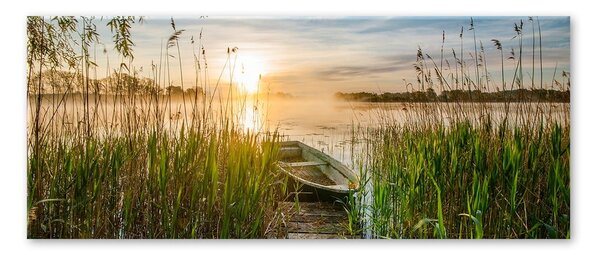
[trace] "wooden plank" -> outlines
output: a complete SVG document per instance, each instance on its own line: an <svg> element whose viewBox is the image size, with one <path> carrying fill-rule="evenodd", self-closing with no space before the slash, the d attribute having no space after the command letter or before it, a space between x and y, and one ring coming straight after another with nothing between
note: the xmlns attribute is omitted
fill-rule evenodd
<svg viewBox="0 0 600 255"><path fill-rule="evenodd" d="M342 223L347 222L347 215L345 212L335 211L306 212L299 212L293 208L292 210L284 212L287 216L288 221L306 222L310 222L315 221L333 223L331 222Z"/></svg>
<svg viewBox="0 0 600 255"><path fill-rule="evenodd" d="M289 167L301 167L320 166L329 164L325 162L306 161L302 162L290 162L288 163L284 162L285 165Z"/></svg>
<svg viewBox="0 0 600 255"><path fill-rule="evenodd" d="M298 214L294 213L294 214L289 215L288 220L290 222L319 222L327 224L334 223L338 223L342 224L347 223L348 219L344 216L335 215L303 214Z"/></svg>
<svg viewBox="0 0 600 255"><path fill-rule="evenodd" d="M302 149L299 147L281 147L279 150L279 156L282 158L290 158L297 157L302 155Z"/></svg>
<svg viewBox="0 0 600 255"><path fill-rule="evenodd" d="M301 209L313 210L313 209L334 210L339 210L343 211L343 205L339 203L329 202L299 202L298 204ZM285 208L295 207L295 202L285 201L281 201L280 203L279 201L279 206Z"/></svg>
<svg viewBox="0 0 600 255"><path fill-rule="evenodd" d="M347 230L348 218L343 206L339 203L319 202L299 202L296 206L296 202L279 202L278 206L285 218L282 224L286 238L293 239L323 239L346 238L348 239L361 238L357 235L350 235Z"/></svg>
<svg viewBox="0 0 600 255"><path fill-rule="evenodd" d="M337 234L325 234L305 233L288 233L287 236L288 239L337 239L339 238Z"/></svg>
<svg viewBox="0 0 600 255"><path fill-rule="evenodd" d="M297 209L294 209L285 211L281 211L285 214L291 215L295 214L300 215L317 216L324 217L347 217L347 213L344 211L340 211L320 210L308 210L304 208L301 208L299 212Z"/></svg>
<svg viewBox="0 0 600 255"><path fill-rule="evenodd" d="M280 202L279 206L282 212L288 214L313 215L321 216L326 217L347 217L347 213L341 206L337 207L327 203L319 203L299 202L299 209L296 207L294 202Z"/></svg>
<svg viewBox="0 0 600 255"><path fill-rule="evenodd" d="M344 217L348 215L344 209L345 208L333 209L327 208L311 207L305 206L307 205L299 204L300 208L296 207L293 202L289 202L289 204L279 205L281 212L289 214L301 214L316 215L331 216Z"/></svg>
<svg viewBox="0 0 600 255"><path fill-rule="evenodd" d="M304 233L288 233L287 238L290 239L358 239L362 238L358 235L340 235L342 236L335 234L324 234Z"/></svg>
<svg viewBox="0 0 600 255"><path fill-rule="evenodd" d="M323 211L324 212L305 213L300 213L297 211L290 211L290 215L312 216L318 217L337 218L346 218L347 216L348 215L344 212L337 211L333 212L329 212Z"/></svg>
<svg viewBox="0 0 600 255"><path fill-rule="evenodd" d="M347 230L343 224L334 224L336 223L325 224L317 222L287 222L287 228L288 233L307 233L330 234L337 234L346 233Z"/></svg>
<svg viewBox="0 0 600 255"><path fill-rule="evenodd" d="M287 238L290 239L358 239L361 237L359 236L354 236L350 235L342 236L335 234L325 234L305 233L288 233Z"/></svg>
<svg viewBox="0 0 600 255"><path fill-rule="evenodd" d="M295 152L303 150L299 147L295 146L291 146L289 147L282 147L281 146L280 151L289 152Z"/></svg>

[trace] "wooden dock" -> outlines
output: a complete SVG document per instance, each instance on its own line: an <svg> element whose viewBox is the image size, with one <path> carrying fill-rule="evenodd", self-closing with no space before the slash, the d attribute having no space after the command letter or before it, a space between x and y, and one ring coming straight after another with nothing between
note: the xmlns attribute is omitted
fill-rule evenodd
<svg viewBox="0 0 600 255"><path fill-rule="evenodd" d="M329 202L291 202L283 201L279 203L279 208L284 217L282 224L282 228L286 239L353 239L360 238L360 235L349 233L348 222L348 216L342 204Z"/></svg>

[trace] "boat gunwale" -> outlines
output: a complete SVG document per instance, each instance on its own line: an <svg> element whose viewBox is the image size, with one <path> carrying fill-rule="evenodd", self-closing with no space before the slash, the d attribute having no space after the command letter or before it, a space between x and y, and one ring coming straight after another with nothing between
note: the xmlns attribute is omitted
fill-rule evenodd
<svg viewBox="0 0 600 255"><path fill-rule="evenodd" d="M345 173L332 165L329 161L333 161L337 163L342 167L346 168L349 173L353 173L352 170L339 161L332 157L322 152L299 141L286 141L279 143L285 145L280 147L281 148L296 145L303 151L307 150L309 154L310 153L316 156L327 164L327 167L331 167L349 181L353 181L352 178L356 179L358 185L358 177L355 173L354 176L350 177ZM286 167L293 168L289 166L283 167L287 162L282 161L278 161L277 164L278 168L293 178L302 183L316 188L332 192L343 194L347 194L352 191L356 191L358 188L353 189L351 188L340 188L341 184L327 186L307 180L294 174L286 169ZM321 158L325 156L325 159ZM323 170L319 169L321 172Z"/></svg>

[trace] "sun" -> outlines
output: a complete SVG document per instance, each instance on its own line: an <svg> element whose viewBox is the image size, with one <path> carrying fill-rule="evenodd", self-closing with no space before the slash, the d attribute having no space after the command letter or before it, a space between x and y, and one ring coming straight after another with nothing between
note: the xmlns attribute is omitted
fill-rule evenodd
<svg viewBox="0 0 600 255"><path fill-rule="evenodd" d="M253 55L240 55L239 60L241 67L238 80L239 86L244 92L249 93L257 93L260 87L260 80L261 76L264 76L266 72L264 59Z"/></svg>

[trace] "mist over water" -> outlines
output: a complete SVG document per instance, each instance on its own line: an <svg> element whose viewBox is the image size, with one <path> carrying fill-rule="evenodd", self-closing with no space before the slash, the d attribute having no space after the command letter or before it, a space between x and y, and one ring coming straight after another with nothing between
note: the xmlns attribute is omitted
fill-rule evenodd
<svg viewBox="0 0 600 255"><path fill-rule="evenodd" d="M350 166L354 166L353 154L361 148L363 134L370 129L388 125L425 125L441 121L447 126L458 118L467 119L475 123L483 119L482 109L488 113L494 125L498 125L503 119L506 111L504 103L441 103L438 108L431 103L384 103L354 102L337 100L332 97L293 97L289 98L271 97L262 97L258 99L254 96L250 95L228 101L224 98L214 98L212 106L204 105L199 98L197 102L197 112L210 111L214 119L226 115L240 127L248 131L265 133L276 131L285 140L299 140L328 154ZM120 127L126 126L127 115L119 113L134 112L135 117L151 123L156 119L156 104L148 98L138 97L135 102L123 101L110 96L101 96L97 98L93 97L88 100L91 106L98 105L90 114L94 126L102 133L123 132ZM55 130L74 128L84 120L83 98L76 96L65 98L57 95L44 97L42 101L42 119L46 124L53 123ZM524 114L518 115L519 104L513 103L509 106L508 125L522 125L534 119L517 118L517 116L537 115L537 110L545 123L553 120L568 124L570 117L570 103L520 103ZM158 109L165 113L158 116L163 127L178 130L181 126L198 120L193 120L193 98L186 98L185 107L181 97L173 97L170 102L165 97L159 101ZM51 118L63 120L50 122ZM29 124L33 115L29 114Z"/></svg>
<svg viewBox="0 0 600 255"><path fill-rule="evenodd" d="M353 165L351 151L360 147L364 132L387 125L425 125L434 123L438 120L448 125L455 121L467 119L475 124L483 120L482 109L489 114L491 120L494 125L500 125L505 115L505 104L501 103L442 103L439 108L430 103L385 103L351 102L332 99L328 100L293 99L289 100L274 100L270 102L266 119L270 130L276 129L288 140L298 140L327 153L349 165ZM554 121L561 123L569 123L570 111L568 103L532 103L522 104L521 112L531 112L531 119L518 118L518 104L514 103L509 106L507 121L509 126L522 125L529 121L533 123L542 120L546 123ZM537 110L541 114L541 119L534 119Z"/></svg>

